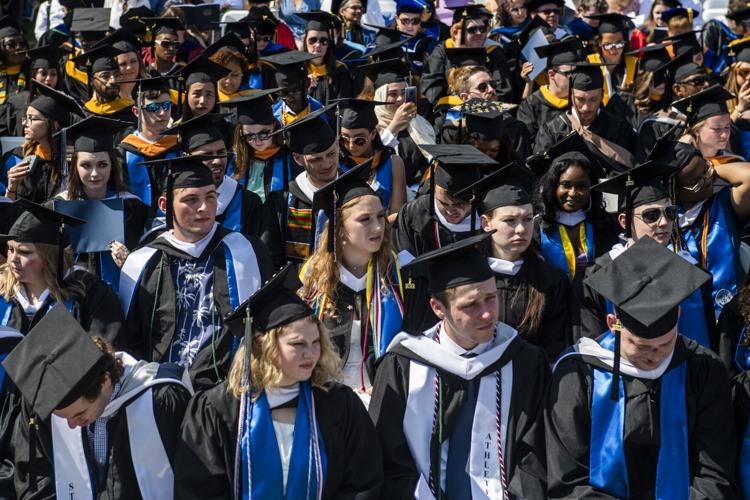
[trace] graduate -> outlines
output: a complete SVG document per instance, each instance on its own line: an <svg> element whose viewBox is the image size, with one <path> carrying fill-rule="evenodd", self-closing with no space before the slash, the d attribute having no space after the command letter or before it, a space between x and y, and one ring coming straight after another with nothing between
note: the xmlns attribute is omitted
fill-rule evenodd
<svg viewBox="0 0 750 500"><path fill-rule="evenodd" d="M172 462L179 435L179 426L193 390L182 368L173 364L160 365L137 360L123 352L116 352L110 344L100 337L91 337L62 306L58 305L25 337L3 362L6 374L18 387L23 399L14 434L15 448L13 459L16 465L15 488L18 498L130 498L157 499L172 498L173 490Z"/></svg>
<svg viewBox="0 0 750 500"><path fill-rule="evenodd" d="M488 263L495 276L498 293L499 320L517 330L521 338L544 349L550 362L572 343L571 323L569 311L570 293L570 283L564 273L544 260L533 241L534 225L534 208L529 190L536 184L536 177L527 169L514 161L458 193L459 197L469 192L478 200L477 207L483 232L493 232L489 242Z"/></svg>
<svg viewBox="0 0 750 500"><path fill-rule="evenodd" d="M261 207L262 203L258 195L245 189L237 181L226 174L228 162L227 145L219 125L225 122L223 116L215 114L204 114L183 122L176 126L161 132L165 135L178 134L181 151L189 156L207 156L212 158L202 161L210 171L216 190L217 197L216 222L229 231L239 232L249 237L259 236L262 222Z"/></svg>
<svg viewBox="0 0 750 500"><path fill-rule="evenodd" d="M65 58L63 80L64 90L72 97L80 102L85 102L91 98L90 84L91 80L87 67L84 60L75 58L93 49L106 35L109 29L110 10L101 8L84 8L79 5L73 9L70 27L71 42L67 43L73 51Z"/></svg>
<svg viewBox="0 0 750 500"><path fill-rule="evenodd" d="M258 289L271 272L270 259L264 246L256 240L249 240L241 234L224 229L216 221L217 194L211 171L196 157L181 157L167 160L155 160L167 164L169 169L165 194L158 199L160 209L166 213L167 230L147 245L130 254L122 268L118 293L126 316L128 337L124 343L126 350L140 359L175 362L188 369L196 388L213 386L227 375L235 344L221 319Z"/></svg>
<svg viewBox="0 0 750 500"><path fill-rule="evenodd" d="M169 74L182 65L175 61L179 50L182 44L179 39L178 31L186 30L181 20L177 17L149 17L141 19L148 24L153 38L151 48L151 62L147 69L149 76L154 77Z"/></svg>
<svg viewBox="0 0 750 500"><path fill-rule="evenodd" d="M282 126L286 126L295 120L320 109L323 105L320 101L309 95L310 87L309 71L306 65L316 57L303 51L290 51L265 57L261 60L266 63L267 69L272 74L271 81L274 83L270 86L280 88L280 98L275 103L273 107L274 116Z"/></svg>
<svg viewBox="0 0 750 500"><path fill-rule="evenodd" d="M218 498L284 498L305 500L347 498L379 500L383 479L381 452L370 417L351 389L334 381L340 362L318 319L308 305L295 294L299 284L291 265L287 266L225 320L237 337L244 339L234 359L229 377L215 387L196 394L187 410L175 459L175 498L179 500Z"/></svg>
<svg viewBox="0 0 750 500"><path fill-rule="evenodd" d="M169 76L176 77L178 83L176 101L178 107L181 114L181 120L186 120L201 115L217 111L218 95L217 82L230 72L224 67L211 61L206 57L200 56L184 66L176 67Z"/></svg>
<svg viewBox="0 0 750 500"><path fill-rule="evenodd" d="M599 498L633 498L654 496L658 498L735 498L736 441L728 380L724 367L715 355L679 333L678 322L681 302L710 279L709 275L651 238L643 236L609 265L588 276L585 283L614 304L614 311L607 315L607 331L597 339L583 338L556 362L545 409L548 498L595 496Z"/></svg>
<svg viewBox="0 0 750 500"><path fill-rule="evenodd" d="M615 13L604 13L602 14L593 14L588 18L598 20L596 46L598 51L588 56L588 61L597 64L602 64L600 68L604 77L603 98L603 104L606 108L612 97L621 92L631 92L634 84L638 61L636 57L626 54L628 50L628 36L630 19L626 15Z"/></svg>
<svg viewBox="0 0 750 500"><path fill-rule="evenodd" d="M326 333L333 342L343 362L341 381L354 389L367 405L375 372L375 361L383 355L393 338L402 330L401 325L404 314L403 287L399 265L390 244L390 228L386 220L383 204L378 194L368 183L372 160L367 160L316 192L313 201L313 209L323 211L327 220L323 228L318 246L300 272L304 284L303 295L317 313Z"/></svg>
<svg viewBox="0 0 750 500"><path fill-rule="evenodd" d="M30 78L29 74L25 72L22 64L25 58L24 51L27 47L27 45L22 28L12 16L6 15L0 21L0 42L2 42L2 59L0 62L0 105L5 104L8 97L23 90L26 84L26 80Z"/></svg>
<svg viewBox="0 0 750 500"><path fill-rule="evenodd" d="M22 339L23 335L14 328L2 327L0 331L0 457L0 497L10 499L16 498L14 482L15 466L13 459L13 449L14 445L13 432L17 416L20 412L21 402L21 397L11 379L5 376L4 368L1 363Z"/></svg>
<svg viewBox="0 0 750 500"><path fill-rule="evenodd" d="M513 328L497 320L498 304L495 277L485 258L473 245L486 241L491 233L484 233L423 255L410 264L429 267L430 306L440 319L438 324L421 335L400 334L393 341L377 369L370 410L383 450L385 476L383 498L398 499L471 498L476 500L510 498L545 498L546 481L542 411L549 374L547 358L542 350L524 341Z"/></svg>

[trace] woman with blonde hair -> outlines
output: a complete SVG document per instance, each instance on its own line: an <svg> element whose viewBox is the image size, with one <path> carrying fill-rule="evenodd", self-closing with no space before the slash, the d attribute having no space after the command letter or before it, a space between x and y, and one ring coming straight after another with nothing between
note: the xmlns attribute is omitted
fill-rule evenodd
<svg viewBox="0 0 750 500"><path fill-rule="evenodd" d="M343 498L378 499L383 479L380 448L373 425L364 407L349 388L333 381L338 371L339 361L317 319L308 305L295 294L300 283L288 265L225 320L231 331L244 339L235 355L228 379L209 390L197 393L187 409L174 462L175 499L238 498L277 498L302 499Z"/></svg>
<svg viewBox="0 0 750 500"><path fill-rule="evenodd" d="M381 200L368 183L371 160L356 167L315 193L314 211L324 210L326 218L315 252L305 264L301 272L304 285L303 296L314 308L328 335L336 346L343 361L342 382L356 389L364 401L368 402L374 373L374 361L384 354L391 340L401 331L404 312L402 286L399 267L388 236L390 232Z"/></svg>

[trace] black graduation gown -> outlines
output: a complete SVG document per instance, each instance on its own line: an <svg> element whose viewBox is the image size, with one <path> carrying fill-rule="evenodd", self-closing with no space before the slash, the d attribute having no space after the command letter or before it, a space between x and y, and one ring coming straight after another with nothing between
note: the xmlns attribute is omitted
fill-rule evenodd
<svg viewBox="0 0 750 500"><path fill-rule="evenodd" d="M14 483L15 464L12 457L14 448L13 431L16 419L20 412L21 402L21 397L15 385L6 375L0 387L0 498L7 500L16 499ZM0 339L0 355L9 353L18 343L22 339L11 337Z"/></svg>
<svg viewBox="0 0 750 500"><path fill-rule="evenodd" d="M397 137L399 143L396 149L397 155L403 160L405 168L405 177L407 186L419 182L428 165L427 161L408 132L408 130L402 130Z"/></svg>
<svg viewBox="0 0 750 500"><path fill-rule="evenodd" d="M29 103L30 92L25 90L18 93L9 95L5 103L0 106L0 116L2 121L0 123L0 134L3 136L14 136L23 137L23 128L22 121Z"/></svg>
<svg viewBox="0 0 750 500"><path fill-rule="evenodd" d="M171 347L175 333L176 313L176 291L169 263L174 258L191 258L190 256L172 247L163 238L157 238L148 246L156 248L159 255L149 259L133 297L126 319L127 338L117 346L139 359L160 362ZM188 371L195 389L213 386L227 375L232 357L233 336L223 324L221 329L214 342L209 342L198 351ZM214 254L213 291L216 318L221 319L231 312L225 256L221 240L230 232L219 226L200 258L204 258L210 253ZM271 277L271 263L267 248L255 238L248 238L253 246L263 283Z"/></svg>
<svg viewBox="0 0 750 500"><path fill-rule="evenodd" d="M636 161L642 161L653 148L657 140L676 126L677 124L678 128L675 133L675 137L679 137L684 126L684 116L681 116L671 111L657 111L657 112L643 115L639 118L639 122L637 130L637 138L635 150L634 149Z"/></svg>
<svg viewBox="0 0 750 500"><path fill-rule="evenodd" d="M546 388L549 383L549 367L545 354L538 348L517 337L498 360L487 367L479 376L495 372L512 359L513 383L508 420L505 463L506 480L510 494L523 498L544 498L546 484L545 473L544 436L542 413ZM414 499L414 491L419 478L418 468L411 454L403 429L406 403L409 393L409 376L411 359L424 364L430 364L400 344L391 350L379 361L369 410L382 446L385 478L382 499ZM466 392L466 380L435 366L443 381L445 417L444 438L449 439ZM433 408L424 408L424 418L433 420Z"/></svg>
<svg viewBox="0 0 750 500"><path fill-rule="evenodd" d="M214 388L195 394L187 409L175 458L175 500L213 500L234 498L234 476L240 401L228 391L227 383L223 382ZM379 499L383 478L381 452L371 421L362 403L350 388L337 383L329 383L325 389L313 387L316 414L327 457L327 470L323 493L323 499Z"/></svg>
<svg viewBox="0 0 750 500"><path fill-rule="evenodd" d="M691 499L727 499L736 497L734 480L736 440L734 421L730 398L729 382L725 369L715 355L689 339L679 335L668 371L684 360L687 364L685 384L689 458L691 479ZM557 365L553 374L545 411L548 489L548 498L614 498L589 485L589 460L593 374L593 366L576 355L566 358ZM630 498L653 498L659 445L659 397L660 379L648 380L622 375L626 397L623 436L629 484Z"/></svg>
<svg viewBox="0 0 750 500"><path fill-rule="evenodd" d="M246 190L243 186L238 183L235 189L235 197L239 194L242 198L241 205L240 226L238 231L249 237L259 237L261 233L262 223L264 216L263 206L260 198L256 193ZM223 224L227 216L228 207L222 214L216 214L216 222Z"/></svg>
<svg viewBox="0 0 750 500"><path fill-rule="evenodd" d="M561 352L572 344L572 337L569 304L571 299L570 292L570 283L567 277L560 271L539 258L527 259L516 275L506 275L495 272L499 303L499 321L507 324L518 330L520 335L527 341L543 349L549 362L553 362ZM519 328L528 304L528 292L519 294L519 289L526 283L533 283L544 295L545 302L538 330L534 332Z"/></svg>
<svg viewBox="0 0 750 500"><path fill-rule="evenodd" d="M516 118L526 125L532 146L535 144L537 134L542 125L551 121L555 117L564 113L570 106L559 107L546 99L539 90L535 90L531 95L521 101L517 109Z"/></svg>
<svg viewBox="0 0 750 500"><path fill-rule="evenodd" d="M623 119L613 115L604 110L600 110L599 114L594 120L589 128L591 132L629 151L634 151L636 139L635 133L630 125ZM573 131L566 114L561 114L541 126L537 135L534 147L534 153L542 153L560 141Z"/></svg>
<svg viewBox="0 0 750 500"><path fill-rule="evenodd" d="M29 455L29 403L25 403L16 424L14 438L16 443L15 450L16 474L15 484L19 500L26 499L30 500L55 499L55 480L53 468L54 459L51 434L50 419L40 422L37 437L37 445L32 467ZM127 415L124 407L115 413L107 423L108 439L108 463L106 469L106 476L96 494L96 500L137 500L142 498L132 461L128 430ZM152 388L155 421L167 456L170 460L170 466L174 468L174 456L179 440L179 427L190 398L188 391L184 387L174 384L161 384ZM31 490L30 472L33 468L38 484L36 493ZM85 443L84 448L88 455L89 446ZM89 462L93 461L93 457L87 456Z"/></svg>
<svg viewBox="0 0 750 500"><path fill-rule="evenodd" d="M718 320L717 326L718 334L718 345L714 350L724 364L730 376L738 375L741 371L735 360L738 344L742 333L746 323L740 311L740 298L743 292L739 292L733 297L731 301L724 306Z"/></svg>
<svg viewBox="0 0 750 500"><path fill-rule="evenodd" d="M440 98L448 94L448 73L453 66L449 62L446 50L446 44L453 45L452 40L447 40L438 44L429 55L426 68L423 72L420 84L420 89L423 96L434 106ZM499 45L491 45L486 47L486 54L485 65L489 70L493 80L500 86L496 90L499 101L513 102L512 80L504 53Z"/></svg>
<svg viewBox="0 0 750 500"><path fill-rule="evenodd" d="M332 74L316 77L317 85L309 89L309 95L324 105L335 99L347 98L354 97L354 83L346 65L336 60L336 68Z"/></svg>
<svg viewBox="0 0 750 500"><path fill-rule="evenodd" d="M49 200L60 191L61 183L59 168L59 159L55 158L51 161L40 159L37 165L32 172L25 177L18 186L16 193L18 197L27 199L36 203L42 204ZM22 147L16 147L7 155L13 155L19 158L24 159Z"/></svg>

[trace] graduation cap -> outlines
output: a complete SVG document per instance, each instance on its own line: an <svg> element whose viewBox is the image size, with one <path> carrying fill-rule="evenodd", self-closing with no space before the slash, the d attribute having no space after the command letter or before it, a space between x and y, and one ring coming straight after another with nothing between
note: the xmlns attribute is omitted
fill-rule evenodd
<svg viewBox="0 0 750 500"><path fill-rule="evenodd" d="M750 1L746 1L744 5L740 8L730 12L727 12L726 17L736 22L741 22L745 20L750 18Z"/></svg>
<svg viewBox="0 0 750 500"><path fill-rule="evenodd" d="M371 24L363 23L366 26L376 31L375 46L378 47L400 41L406 34L394 28Z"/></svg>
<svg viewBox="0 0 750 500"><path fill-rule="evenodd" d="M596 155L577 131L572 131L557 143L550 147L545 152L533 155L527 159L527 164L535 175L542 177L551 167L555 161L561 160L585 161L589 163L597 170L596 177L599 178L604 176L605 169L604 164L608 159L602 155Z"/></svg>
<svg viewBox="0 0 750 500"><path fill-rule="evenodd" d="M478 109L475 110L470 108L464 111L465 129L467 133L480 139L487 141L495 139L500 139L504 130L504 118L502 113L496 108Z"/></svg>
<svg viewBox="0 0 750 500"><path fill-rule="evenodd" d="M133 124L123 121L111 119L96 115L91 115L82 120L77 122L55 134L55 137L65 137L67 143L72 144L75 152L84 152L93 153L113 150L114 146L114 141L113 132L126 128Z"/></svg>
<svg viewBox="0 0 750 500"><path fill-rule="evenodd" d="M540 28L545 29L550 29L550 27L541 17L538 16L531 18L530 17L525 26L515 37L514 40L520 47L524 47L527 43L530 38L536 30Z"/></svg>
<svg viewBox="0 0 750 500"><path fill-rule="evenodd" d="M155 13L149 8L145 6L136 7L130 8L120 16L120 29L134 35L146 35L149 25L142 19L147 18L155 17Z"/></svg>
<svg viewBox="0 0 750 500"><path fill-rule="evenodd" d="M700 122L712 117L729 113L727 106L726 101L734 98L734 95L725 89L719 83L697 93L674 102L673 107L687 116L687 125L692 125Z"/></svg>
<svg viewBox="0 0 750 500"><path fill-rule="evenodd" d="M692 159L697 156L702 157L701 151L690 144L684 143L673 139L670 134L665 134L658 139L645 160L668 165L676 170L680 170L689 164Z"/></svg>
<svg viewBox="0 0 750 500"><path fill-rule="evenodd" d="M74 33L78 33L83 40L90 41L100 40L110 29L109 22L111 9L107 8L74 8L73 13L70 31Z"/></svg>
<svg viewBox="0 0 750 500"><path fill-rule="evenodd" d="M698 65L693 62L693 55L689 52L686 51L676 56L662 67L669 75L670 78L673 83L680 83L691 76L698 75L705 75L706 71L704 67Z"/></svg>
<svg viewBox="0 0 750 500"><path fill-rule="evenodd" d="M588 18L594 19L600 21L596 31L600 34L605 33L622 33L626 38L629 30L628 27L631 22L631 18L625 15L617 13L600 13L596 14L587 15Z"/></svg>
<svg viewBox="0 0 750 500"><path fill-rule="evenodd" d="M645 339L653 339L665 335L677 325L679 304L696 290L709 282L712 276L649 237L641 237L608 266L603 266L586 277L584 283L589 286L613 304L618 323L613 328L615 339L613 374L614 378L611 396L613 400L619 399L620 328L625 327L632 334Z"/></svg>
<svg viewBox="0 0 750 500"><path fill-rule="evenodd" d="M565 5L564 0L526 0L524 3L525 7L527 8L529 12L536 12L537 9L543 5L550 3L556 4L560 9Z"/></svg>
<svg viewBox="0 0 750 500"><path fill-rule="evenodd" d="M45 69L58 69L60 66L60 61L67 51L64 48L55 46L48 45L46 46L39 46L35 48L24 51L29 63L30 70Z"/></svg>
<svg viewBox="0 0 750 500"><path fill-rule="evenodd" d="M112 46L106 45L99 45L84 53L79 55L71 60L77 65L85 67L89 78L89 83L91 80L91 76L102 71L114 71L120 69L114 57L122 52Z"/></svg>
<svg viewBox="0 0 750 500"><path fill-rule="evenodd" d="M169 73L170 76L178 76L178 92L181 94L183 90L188 89L193 83L213 83L225 77L230 71L222 65L216 63L201 55L184 66L176 68Z"/></svg>
<svg viewBox="0 0 750 500"><path fill-rule="evenodd" d="M40 95L28 105L32 107L47 117L57 122L62 126L67 126L70 121L72 113L82 118L86 115L84 111L75 99L63 93L45 85L37 80L33 80L32 83L33 88L39 91Z"/></svg>
<svg viewBox="0 0 750 500"><path fill-rule="evenodd" d="M215 54L221 49L226 47L237 50L243 54L247 52L247 47L238 35L232 32L227 32L227 33L205 49L201 54L204 57L208 58Z"/></svg>
<svg viewBox="0 0 750 500"><path fill-rule="evenodd" d="M18 23L13 17L9 16L5 16L2 18L0 18L0 39L8 37L17 36L23 36L23 32L21 27Z"/></svg>
<svg viewBox="0 0 750 500"><path fill-rule="evenodd" d="M475 200L480 214L487 214L497 208L507 206L518 206L532 203L532 197L529 193L538 178L528 169L515 161L506 165L469 186L458 192L456 196L462 198L470 197Z"/></svg>
<svg viewBox="0 0 750 500"><path fill-rule="evenodd" d="M245 19L249 26L256 34L267 35L274 35L279 22L267 6L252 6L249 12Z"/></svg>
<svg viewBox="0 0 750 500"><path fill-rule="evenodd" d="M489 266L486 256L476 247L486 243L495 230L470 237L423 254L401 268L403 272L426 266L428 270L428 291L434 294L459 286L484 282L494 277L494 273Z"/></svg>
<svg viewBox="0 0 750 500"><path fill-rule="evenodd" d="M377 117L374 110L375 106L388 104L384 102L353 98L332 100L330 104L337 104L338 108L337 114L340 118L340 127L348 129L360 129L375 130L378 122Z"/></svg>
<svg viewBox="0 0 750 500"><path fill-rule="evenodd" d="M660 43L648 45L644 47L637 49L625 54L631 56L640 57L640 68L645 71L653 72L667 63L671 60L671 58L667 49L671 44L671 42L660 42Z"/></svg>
<svg viewBox="0 0 750 500"><path fill-rule="evenodd" d="M158 34L169 34L177 36L177 31L184 30L185 28L179 17L143 17L143 21L150 24L154 39Z"/></svg>
<svg viewBox="0 0 750 500"><path fill-rule="evenodd" d="M322 117L326 113L333 109L334 105L330 104L293 121L282 128L277 130L273 134L282 134L290 150L295 153L305 155L309 155L321 153L329 149L336 142L336 134Z"/></svg>
<svg viewBox="0 0 750 500"><path fill-rule="evenodd" d="M374 83L374 88L377 89L384 85L395 83L407 82L410 75L410 70L408 65L400 59L392 59L380 66Z"/></svg>
<svg viewBox="0 0 750 500"><path fill-rule="evenodd" d="M651 161L647 161L627 171L614 176L593 186L592 189L600 192L618 195L618 211L626 215L625 236L630 239L632 233L632 227L633 209L641 205L658 201L666 198L670 198L669 193L663 182L679 170L671 165Z"/></svg>
<svg viewBox="0 0 750 500"><path fill-rule="evenodd" d="M693 30L687 32L667 37L663 41L673 42L673 45L675 54L679 55L685 52L690 52L691 55L702 53L703 49L698 37L699 37L702 30Z"/></svg>
<svg viewBox="0 0 750 500"><path fill-rule="evenodd" d="M322 31L327 32L340 27L342 23L338 17L331 13L324 11L312 11L297 13L297 16L306 21L306 26L305 31Z"/></svg>
<svg viewBox="0 0 750 500"><path fill-rule="evenodd" d="M230 21L220 21L214 24L218 26L224 26L224 34L233 34L241 39L252 37L248 16L246 16L241 19Z"/></svg>
<svg viewBox="0 0 750 500"><path fill-rule="evenodd" d="M537 47L534 49L540 58L546 58L548 67L552 67L562 65L570 65L575 64L582 59L582 48L580 42L575 38L570 37L562 40L552 42L545 46Z"/></svg>
<svg viewBox="0 0 750 500"><path fill-rule="evenodd" d="M699 15L699 11L691 8L676 7L665 10L661 14L661 19L664 23L668 23L672 19L676 17L684 17L688 19L688 21L692 23L695 18Z"/></svg>
<svg viewBox="0 0 750 500"><path fill-rule="evenodd" d="M430 10L430 5L422 0L395 0L396 6L396 15L403 13L424 14Z"/></svg>
<svg viewBox="0 0 750 500"><path fill-rule="evenodd" d="M140 57L141 44L135 36L129 32L120 29L105 38L98 43L95 48L101 46L111 46L119 53L135 52Z"/></svg>
<svg viewBox="0 0 750 500"><path fill-rule="evenodd" d="M469 20L487 18L491 18L492 14L483 4L475 4L472 2L464 2L463 5L450 6L446 7L453 12L452 24L455 24L462 20Z"/></svg>
<svg viewBox="0 0 750 500"><path fill-rule="evenodd" d="M205 145L218 140L224 141L224 136L217 125L224 121L226 115L215 113L207 113L192 118L162 131L160 135L168 135L177 134L182 148L187 152L191 152Z"/></svg>
<svg viewBox="0 0 750 500"><path fill-rule="evenodd" d="M461 48L446 48L445 50L449 63L451 67L474 66L479 66L488 67L489 65L487 50L483 47L463 47Z"/></svg>
<svg viewBox="0 0 750 500"><path fill-rule="evenodd" d="M234 98L228 101L223 102L222 106L236 107L237 122L243 125L268 124L272 124L276 121L272 107L272 101L268 98L273 94L279 92L281 88L275 88L256 91L249 95Z"/></svg>
<svg viewBox="0 0 750 500"><path fill-rule="evenodd" d="M604 88L604 77L602 71L602 65L593 63L575 63L575 68L569 74L569 80L571 89L585 91L590 91Z"/></svg>
<svg viewBox="0 0 750 500"><path fill-rule="evenodd" d="M746 62L750 63L750 37L746 37L741 39L730 42L728 46L728 52L729 56L734 58L735 62Z"/></svg>
<svg viewBox="0 0 750 500"><path fill-rule="evenodd" d="M403 51L402 47L412 40L413 37L406 37L391 43L381 44L376 43L376 47L364 54L365 57L375 58L375 60L386 58L401 58L403 55Z"/></svg>
<svg viewBox="0 0 750 500"><path fill-rule="evenodd" d="M279 53L264 57L261 60L271 65L275 72L276 86L284 88L291 87L298 87L302 81L306 80L308 75L307 63L316 57L314 54L296 50Z"/></svg>
<svg viewBox="0 0 750 500"><path fill-rule="evenodd" d="M378 196L368 183L371 172L372 158L356 166L315 192L313 199L313 212L317 213L322 209L328 218L328 232L327 251L335 254L335 238L336 210L341 208L346 203L356 198L369 195Z"/></svg>

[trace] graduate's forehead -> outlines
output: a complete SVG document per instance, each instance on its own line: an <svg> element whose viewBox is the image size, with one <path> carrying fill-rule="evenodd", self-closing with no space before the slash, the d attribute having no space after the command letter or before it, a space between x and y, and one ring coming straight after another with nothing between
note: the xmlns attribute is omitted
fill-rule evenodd
<svg viewBox="0 0 750 500"><path fill-rule="evenodd" d="M494 277L482 282L461 285L447 290L448 296L451 303L458 307L470 304L482 299L487 296L493 295L497 295L497 290Z"/></svg>

